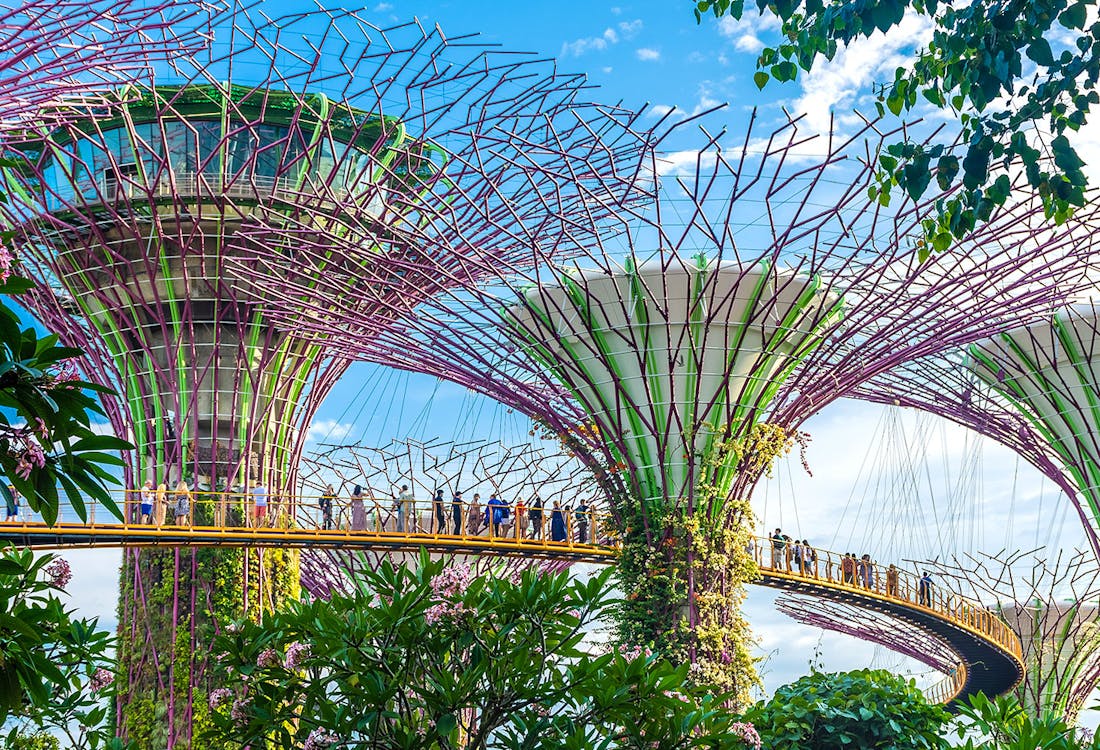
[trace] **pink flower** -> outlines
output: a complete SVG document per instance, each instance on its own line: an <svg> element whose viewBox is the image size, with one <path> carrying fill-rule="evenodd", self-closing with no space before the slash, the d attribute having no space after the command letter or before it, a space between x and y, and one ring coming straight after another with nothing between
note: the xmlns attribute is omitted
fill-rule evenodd
<svg viewBox="0 0 1100 750"><path fill-rule="evenodd" d="M48 577L51 585L57 588L65 588L71 580L72 576L71 569L67 561L62 558L56 558L45 567L44 571Z"/></svg>
<svg viewBox="0 0 1100 750"><path fill-rule="evenodd" d="M239 725L243 725L248 722L251 705L251 699L246 697L242 697L235 700L231 706L230 716L233 721Z"/></svg>
<svg viewBox="0 0 1100 750"><path fill-rule="evenodd" d="M41 469L46 463L46 456L41 446L36 443L28 441L24 456L30 463Z"/></svg>
<svg viewBox="0 0 1100 750"><path fill-rule="evenodd" d="M447 568L438 575L432 578L430 585L436 596L452 597L463 593L468 586L472 576L471 568L465 564L459 564Z"/></svg>
<svg viewBox="0 0 1100 750"><path fill-rule="evenodd" d="M339 737L333 733L323 729L318 728L311 731L306 740L303 746L303 750L323 750L337 745L340 741Z"/></svg>
<svg viewBox="0 0 1100 750"><path fill-rule="evenodd" d="M469 613L475 612L473 609L465 607L462 603L443 602L430 607L425 612L425 620L429 625L433 625L439 622L457 620Z"/></svg>
<svg viewBox="0 0 1100 750"><path fill-rule="evenodd" d="M752 723L746 722L737 722L731 725L731 730L733 734L741 738L745 745L752 750L761 750L762 742L760 736Z"/></svg>
<svg viewBox="0 0 1100 750"><path fill-rule="evenodd" d="M304 662L311 654L311 645L294 642L287 647L284 665L287 670L295 670L301 667Z"/></svg>
<svg viewBox="0 0 1100 750"><path fill-rule="evenodd" d="M35 431L43 440L49 440L49 429L46 423L41 418L37 417L35 419L36 424Z"/></svg>
<svg viewBox="0 0 1100 750"><path fill-rule="evenodd" d="M257 667L266 668L281 666L281 660L275 649L269 648L261 652L257 658Z"/></svg>
<svg viewBox="0 0 1100 750"><path fill-rule="evenodd" d="M15 258L6 246L0 245L0 282L6 282L11 274Z"/></svg>
<svg viewBox="0 0 1100 750"><path fill-rule="evenodd" d="M99 692L112 684L114 679L114 674L109 670L102 668L97 668L90 679L89 686L92 692Z"/></svg>
<svg viewBox="0 0 1100 750"><path fill-rule="evenodd" d="M208 702L211 710L215 710L229 701L232 696L232 691L227 688L216 688L209 693Z"/></svg>
<svg viewBox="0 0 1100 750"><path fill-rule="evenodd" d="M18 477L24 480L28 479L33 468L32 464L27 459L25 454L19 456L15 472Z"/></svg>

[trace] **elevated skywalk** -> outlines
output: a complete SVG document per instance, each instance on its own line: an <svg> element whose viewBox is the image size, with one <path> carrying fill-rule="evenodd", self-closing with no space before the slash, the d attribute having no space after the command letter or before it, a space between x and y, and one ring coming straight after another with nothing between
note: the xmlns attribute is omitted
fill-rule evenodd
<svg viewBox="0 0 1100 750"><path fill-rule="evenodd" d="M127 522L121 522L102 507L89 505L87 522L78 522L71 509L63 508L59 522L50 526L25 514L0 525L0 543L37 549L128 547L239 547L324 548L383 551L416 551L424 547L431 552L614 564L620 550L610 517L593 509L544 508L541 514L522 507L486 513L483 505L472 513L469 504L410 502L403 505L388 499L333 500L330 512L318 498L264 498L267 506L257 511L254 494L208 494L188 497L186 504L167 493L127 494L119 503ZM771 539L757 538L751 548L761 571L757 584L885 615L911 628L923 638L931 637L955 655L957 662L946 679L929 691L929 698L950 704L980 691L992 695L1009 691L1024 677L1021 644L1013 631L991 610L921 583L917 575L819 549L799 554L793 546L775 547Z"/></svg>

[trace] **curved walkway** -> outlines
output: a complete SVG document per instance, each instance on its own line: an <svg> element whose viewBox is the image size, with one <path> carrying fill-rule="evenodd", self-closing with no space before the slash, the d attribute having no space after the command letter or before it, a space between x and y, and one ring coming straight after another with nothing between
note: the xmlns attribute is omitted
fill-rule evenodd
<svg viewBox="0 0 1100 750"><path fill-rule="evenodd" d="M839 602L888 616L938 640L955 654L957 663L952 674L926 692L930 698L945 703L960 701L981 691L991 696L1005 693L1014 688L1024 677L1025 669L1019 637L994 612L975 602L959 598L932 584L922 588L919 577L906 571L817 549L802 562L789 546L776 549L771 539L756 539L752 548L761 572L760 584L819 599Z"/></svg>
<svg viewBox="0 0 1100 750"><path fill-rule="evenodd" d="M169 492L142 507L142 497L130 492L120 504L130 522L121 523L102 508L90 507L88 523L65 521L76 516L67 508L53 527L26 517L0 524L0 543L39 549L96 547L198 546L373 549L415 551L423 547L435 552L541 558L612 565L619 550L609 517L590 509L544 509L541 515L524 508L510 508L507 518L469 511L469 507L409 501L402 506L391 501L334 502L330 513L314 498L297 498L286 504L271 502L258 512L252 496L225 495L190 503L179 524L172 523L175 508ZM775 545L771 539L757 538L750 547L760 567L759 584L825 600L835 601L887 615L939 640L957 656L958 663L952 675L929 691L929 698L948 704L980 691L993 695L1009 691L1024 677L1020 640L992 611L929 586L923 589L917 576L819 549L804 555L796 547ZM153 504L148 518L141 512Z"/></svg>

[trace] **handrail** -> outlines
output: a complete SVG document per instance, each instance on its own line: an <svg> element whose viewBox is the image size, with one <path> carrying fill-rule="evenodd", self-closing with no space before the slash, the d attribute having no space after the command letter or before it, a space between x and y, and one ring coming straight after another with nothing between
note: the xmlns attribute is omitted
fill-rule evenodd
<svg viewBox="0 0 1100 750"><path fill-rule="evenodd" d="M59 516L66 540L110 534L117 542L138 545L156 544L160 536L169 544L219 544L219 537L240 544L342 545L349 543L392 545L434 545L445 549L570 556L598 561L611 561L621 544L611 515L591 507L543 507L541 514L522 503L499 505L502 517L495 519L485 500L475 509L466 499L435 501L371 497L297 496L250 492L176 492L168 488L149 491L127 490L114 494L125 519L124 523L89 500L86 522L74 522L75 511L63 503ZM768 537L752 537L747 549L767 579L781 579L870 596L946 620L992 644L1022 662L1022 648L1018 636L993 611L933 585L922 587L919 577L901 569ZM0 524L0 538L44 539L53 529L26 515ZM946 679L930 688L928 695L954 697L968 681L967 665L960 662Z"/></svg>
<svg viewBox="0 0 1100 750"><path fill-rule="evenodd" d="M930 581L923 586L921 577L892 565L885 567L872 561L798 544L794 540L754 537L750 543L749 550L762 571L769 575L798 579L871 595L877 598L900 603L909 608L928 612L976 634L1014 657L1022 664L1024 655L1019 637L996 613L977 602L969 601L941 588ZM966 664L960 661L949 676L929 689L936 694L950 692L950 696L958 694L968 677Z"/></svg>
<svg viewBox="0 0 1100 750"><path fill-rule="evenodd" d="M95 501L86 500L86 521L79 521L75 510L65 501L59 509L58 522L75 528L146 531L190 528L204 530L281 529L324 534L369 533L375 535L406 536L424 540L459 538L520 541L529 546L534 544L617 550L620 542L610 515L592 508L545 506L539 513L523 504L501 504L488 511L488 500L480 501L475 512L471 502L446 499L442 502L371 497L350 498L318 496L287 496L264 491L258 499L256 492L225 492L193 491L177 494L174 489L122 490L111 494L124 515L122 522ZM24 506L21 518L0 525L45 526L31 519Z"/></svg>

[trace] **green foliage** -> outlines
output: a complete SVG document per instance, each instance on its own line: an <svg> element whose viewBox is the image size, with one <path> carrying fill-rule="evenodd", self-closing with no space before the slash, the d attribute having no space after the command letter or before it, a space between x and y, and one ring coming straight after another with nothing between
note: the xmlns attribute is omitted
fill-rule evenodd
<svg viewBox="0 0 1100 750"><path fill-rule="evenodd" d="M592 653L583 647L584 631L609 607L609 571L580 582L566 575L526 571L515 581L491 575L473 579L463 566L449 568L422 555L419 568L393 568L387 561L376 571L363 573L356 595L315 602L301 602L217 639L215 652L223 651L232 676L223 689L211 694L215 709L209 740L256 748L308 747L373 748L736 748L744 746L731 727L736 718L720 708L725 696L685 685L687 669L646 654Z"/></svg>
<svg viewBox="0 0 1100 750"><path fill-rule="evenodd" d="M0 557L0 724L12 719L15 725L6 738L9 746L40 741L29 728L58 732L67 739L66 747L95 749L118 746L105 730L113 691L107 658L112 642L111 636L98 628L96 620L76 620L56 595L63 591L64 575L49 556L35 558L32 552L6 550Z"/></svg>
<svg viewBox="0 0 1100 750"><path fill-rule="evenodd" d="M845 673L813 673L779 689L768 702L758 704L746 713L746 719L754 723L770 750L806 750L934 750L948 747L940 732L949 716L941 707L929 704L915 683L882 670L861 670Z"/></svg>
<svg viewBox="0 0 1100 750"><path fill-rule="evenodd" d="M60 740L46 732L40 731L28 731L21 729L15 729L6 739L8 750L60 750Z"/></svg>
<svg viewBox="0 0 1100 750"><path fill-rule="evenodd" d="M80 518L86 518L85 498L96 500L121 519L122 515L108 493L107 485L118 481L106 467L123 465L115 452L128 449L131 445L115 437L96 434L91 429L91 415L103 413L91 393L108 391L102 387L77 379L68 361L82 352L59 345L56 335L39 336L32 327L22 328L17 315L8 305L0 304L0 471L8 481L0 483L0 494L9 499L8 482L50 524L57 518L60 488ZM25 279L12 277L0 284L0 294L13 295L28 291L33 284Z"/></svg>
<svg viewBox="0 0 1100 750"><path fill-rule="evenodd" d="M998 697L992 700L983 694L978 694L959 709L958 736L967 738L962 750L1071 750L1100 749L1100 738L1094 737L1089 741L1079 740L1075 729L1067 725L1062 717L1047 711L1041 716L1030 716L1023 708L1016 697L1011 695Z"/></svg>
<svg viewBox="0 0 1100 750"><path fill-rule="evenodd" d="M1021 0L954 3L944 0L901 0L895 3L860 0L756 0L757 9L777 15L782 20L781 44L761 51L755 82L761 89L771 79L790 82L820 59L833 59L842 45L897 27L908 10L933 21L932 39L912 63L898 68L893 80L878 93L878 112L898 115L925 102L957 114L962 136L955 143L919 143L911 140L891 145L879 160L878 183L870 192L886 205L895 187L915 199L923 195L933 181L942 191L958 185L961 189L938 201L939 217L924 224L928 251L942 251L990 216L994 207L1005 203L1012 190L1008 174L1023 171L1027 184L1041 196L1047 216L1061 223L1085 202L1086 179L1082 161L1065 136L1085 124L1092 106L1100 102L1096 88L1100 72L1100 24L1086 21L1095 0ZM693 3L697 20L705 13L740 18L745 10L744 0L703 0ZM1053 134L1047 158L1028 135L1039 127Z"/></svg>

